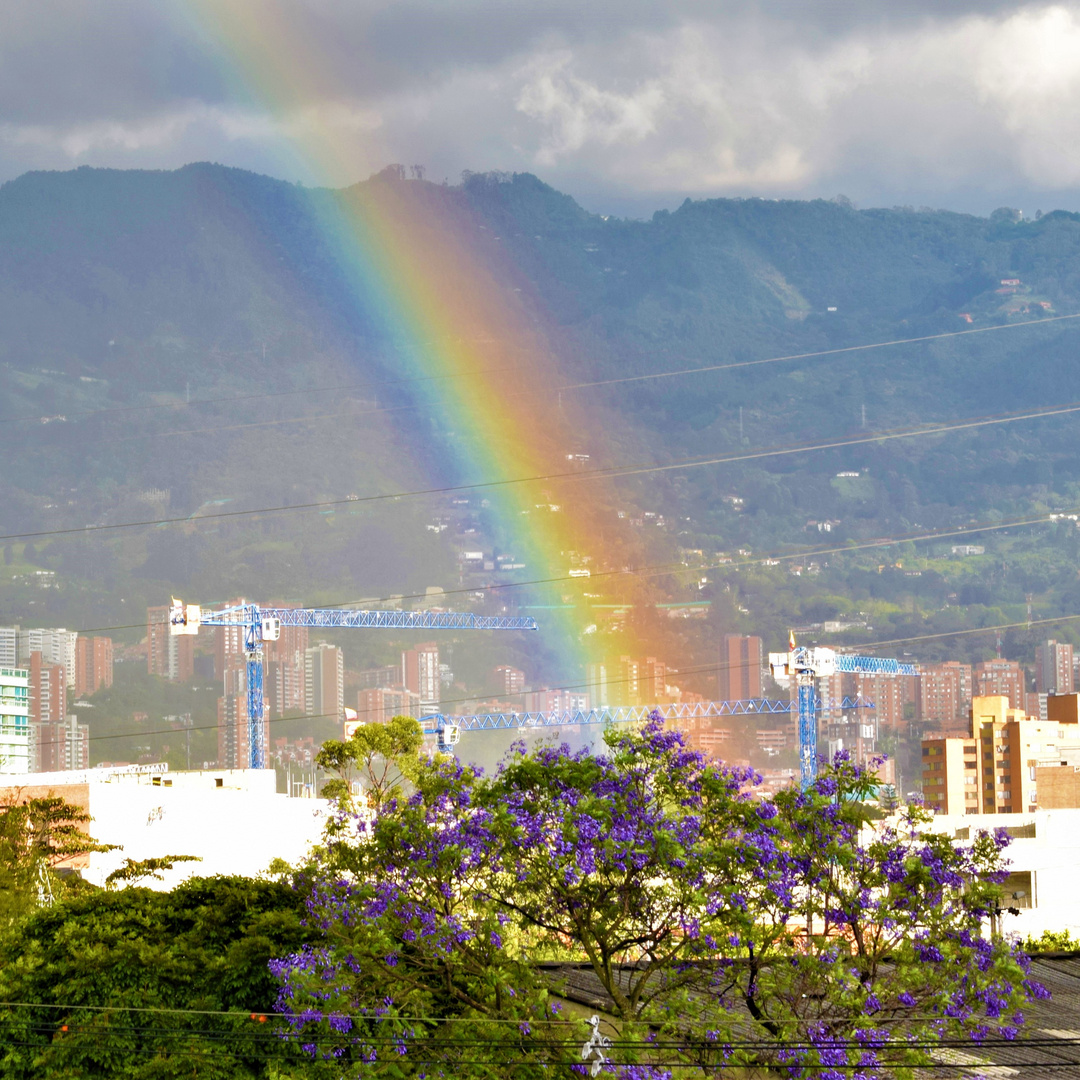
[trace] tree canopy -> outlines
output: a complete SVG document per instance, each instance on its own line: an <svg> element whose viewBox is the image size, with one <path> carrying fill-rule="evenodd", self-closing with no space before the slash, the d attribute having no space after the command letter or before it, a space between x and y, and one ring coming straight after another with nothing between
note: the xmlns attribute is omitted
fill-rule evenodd
<svg viewBox="0 0 1080 1080"><path fill-rule="evenodd" d="M282 983L278 1004L312 1059L367 1075L533 1076L541 1065L559 1072L603 1056L626 1077L679 1066L679 1075L719 1076L727 1068L808 1070L818 1076L883 1076L924 1063L938 1038L1014 1039L1022 1022L1021 1005L1044 990L1027 978L1027 960L1010 941L982 936L983 922L999 898L1005 835L982 834L965 846L935 831L915 808L885 820L867 813L873 781L841 755L806 792L791 788L769 801L755 797L753 773L705 761L654 717L640 732L609 732L606 753L593 756L558 747L516 751L491 778L444 758L418 768L413 789L356 821L357 842L339 837L331 863L311 869L307 906L315 940L273 966ZM593 984L601 1028L587 1028L563 979L571 968Z"/></svg>
<svg viewBox="0 0 1080 1080"><path fill-rule="evenodd" d="M222 877L193 878L167 893L138 887L87 892L34 912L0 940L0 1016L0 1078L14 1080L189 1077L226 1078L303 1075L299 1051L273 1034L272 1011L277 986L267 966L271 958L295 951L307 935L301 924L302 903L299 894L286 883Z"/></svg>
<svg viewBox="0 0 1080 1080"><path fill-rule="evenodd" d="M363 790L365 801L376 809L400 795L403 783L417 772L423 739L419 723L410 717L396 716L387 723L359 724L347 740L326 740L315 758L316 765L330 775L321 792L324 797L351 802L352 785L357 782Z"/></svg>

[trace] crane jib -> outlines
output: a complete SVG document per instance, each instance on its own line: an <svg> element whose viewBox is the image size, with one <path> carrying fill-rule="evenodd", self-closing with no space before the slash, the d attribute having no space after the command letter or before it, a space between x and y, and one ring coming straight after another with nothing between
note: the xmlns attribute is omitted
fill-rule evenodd
<svg viewBox="0 0 1080 1080"><path fill-rule="evenodd" d="M242 630L242 642L246 663L246 693L248 768L267 768L263 655L263 644L280 640L282 627L447 630L538 630L538 625L533 617L428 611L340 609L309 609L294 607L265 607L249 602L215 610L204 610L201 605L187 604L174 597L166 618L170 635L196 635L201 627L234 627Z"/></svg>
<svg viewBox="0 0 1080 1080"><path fill-rule="evenodd" d="M281 626L318 628L427 629L510 630L535 630L539 628L535 618L528 616L491 616L467 613L390 610L324 609L282 608L248 605L215 611L202 611L201 624L209 626L245 626L252 622L254 607L257 619L277 619Z"/></svg>

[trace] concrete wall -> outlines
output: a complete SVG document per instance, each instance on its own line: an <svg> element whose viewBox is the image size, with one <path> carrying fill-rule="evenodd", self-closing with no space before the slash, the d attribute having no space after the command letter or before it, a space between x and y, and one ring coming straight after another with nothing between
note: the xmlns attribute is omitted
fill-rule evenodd
<svg viewBox="0 0 1080 1080"><path fill-rule="evenodd" d="M970 830L968 837L973 837L977 829L992 830L1000 826L1019 832L1028 832L1033 824L1035 836L1014 839L1006 850L1011 878L1005 887L1009 892L1022 887L1029 895L1019 900L1004 899L1003 906L1020 906L1020 916L1003 915L1003 931L1039 935L1044 931L1068 929L1076 936L1080 936L1080 905L1076 902L1080 893L1080 809L1061 809L1019 813L964 815L941 815L934 818L933 829L955 837L957 830ZM1030 879L1030 890L1025 886Z"/></svg>
<svg viewBox="0 0 1080 1080"><path fill-rule="evenodd" d="M1076 767L1056 766L1040 766L1036 768L1036 784L1040 809L1060 809L1080 807L1080 771Z"/></svg>
<svg viewBox="0 0 1080 1080"><path fill-rule="evenodd" d="M90 812L89 834L97 841L118 846L119 850L92 854L66 864L79 868L87 880L102 886L109 873L123 865L125 859L139 860L170 855L194 855L201 861L179 864L160 881L148 879L140 883L165 890L192 876L227 874L254 876L266 870L275 857L295 864L321 837L329 803L322 799L292 799L276 794L274 770L130 771L101 768L69 772L0 777L0 801L21 802L54 794Z"/></svg>
<svg viewBox="0 0 1080 1080"><path fill-rule="evenodd" d="M195 855L202 861L178 864L161 882L146 881L142 884L168 889L189 877L222 874L253 876L265 871L273 859L280 858L295 864L320 839L329 803L321 799L291 799L283 795L247 791L237 787L159 786L100 783L90 786L90 805L93 836L103 842L122 845L123 851L91 854L84 878L98 885L127 858L136 860L169 855Z"/></svg>

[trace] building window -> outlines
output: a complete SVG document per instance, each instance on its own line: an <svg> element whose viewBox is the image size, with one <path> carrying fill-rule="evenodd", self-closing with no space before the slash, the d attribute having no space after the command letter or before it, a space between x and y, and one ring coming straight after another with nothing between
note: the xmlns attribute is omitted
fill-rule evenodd
<svg viewBox="0 0 1080 1080"><path fill-rule="evenodd" d="M1033 821L1023 825L1013 826L1006 826L1006 833L1013 839L1036 838L1036 823Z"/></svg>
<svg viewBox="0 0 1080 1080"><path fill-rule="evenodd" d="M1033 871L1018 871L1010 873L1003 885L1003 906L1027 909L1038 907L1034 891Z"/></svg>

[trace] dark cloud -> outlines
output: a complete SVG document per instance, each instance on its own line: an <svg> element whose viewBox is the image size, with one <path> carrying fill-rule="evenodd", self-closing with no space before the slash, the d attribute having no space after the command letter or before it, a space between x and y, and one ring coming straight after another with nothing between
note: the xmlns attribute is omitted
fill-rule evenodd
<svg viewBox="0 0 1080 1080"><path fill-rule="evenodd" d="M350 182L392 160L427 163L430 175L453 178L464 168L529 169L597 204L626 208L701 194L817 195L844 191L861 202L955 202L980 209L996 199L1066 200L1080 179L1080 4L957 3L760 0L756 3L532 0L282 0L259 3L260 18L279 18L317 71L303 94L272 115L232 67L236 49L216 39L193 5L124 0L89 5L79 0L8 0L0 27L0 179L32 167L63 168L81 164L165 167L208 158L312 181ZM313 135L333 145L334 166L312 165L301 149ZM257 0L216 0L221 4L255 4Z"/></svg>

